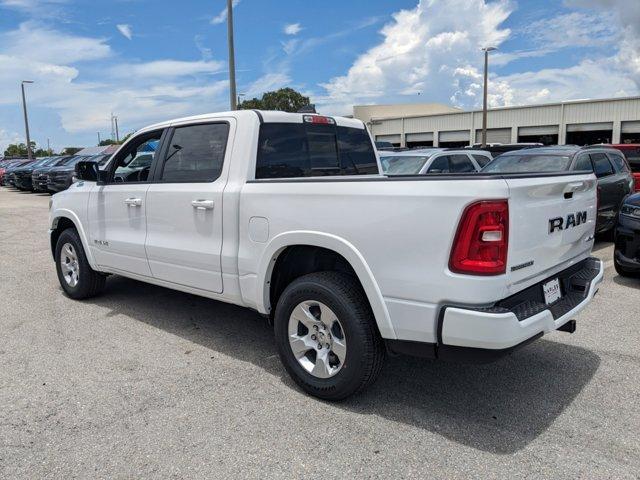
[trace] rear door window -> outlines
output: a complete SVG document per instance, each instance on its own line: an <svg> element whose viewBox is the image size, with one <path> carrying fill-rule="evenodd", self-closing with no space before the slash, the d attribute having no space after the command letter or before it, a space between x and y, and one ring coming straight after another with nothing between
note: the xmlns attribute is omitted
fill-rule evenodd
<svg viewBox="0 0 640 480"><path fill-rule="evenodd" d="M295 123L266 123L261 125L256 170L256 178L289 178L319 176L378 174L378 165L372 142L366 130L329 124Z"/></svg>
<svg viewBox="0 0 640 480"><path fill-rule="evenodd" d="M574 170L579 171L589 171L593 172L593 166L589 157L590 156L585 154L579 156L576 162Z"/></svg>
<svg viewBox="0 0 640 480"><path fill-rule="evenodd" d="M229 124L225 122L180 127L176 128L169 142L161 176L161 182L212 182L220 176L224 159L229 131Z"/></svg>
<svg viewBox="0 0 640 480"><path fill-rule="evenodd" d="M449 173L449 161L447 156L442 156L436 158L432 163L428 169L426 173Z"/></svg>
<svg viewBox="0 0 640 480"><path fill-rule="evenodd" d="M472 155L480 167L484 167L485 166L491 161L490 157L478 154L474 154Z"/></svg>
<svg viewBox="0 0 640 480"><path fill-rule="evenodd" d="M467 155L458 154L458 155L449 155L450 169L450 173L464 173L475 172L476 170L473 164Z"/></svg>
<svg viewBox="0 0 640 480"><path fill-rule="evenodd" d="M626 162L622 155L622 154L615 152L611 152L606 154L607 155L615 167L617 172L623 172L628 173L629 171L628 166L627 168Z"/></svg>
<svg viewBox="0 0 640 480"><path fill-rule="evenodd" d="M598 178L604 177L610 175L614 173L614 171L610 161L604 153L594 153L589 155L590 156L594 166L594 172Z"/></svg>

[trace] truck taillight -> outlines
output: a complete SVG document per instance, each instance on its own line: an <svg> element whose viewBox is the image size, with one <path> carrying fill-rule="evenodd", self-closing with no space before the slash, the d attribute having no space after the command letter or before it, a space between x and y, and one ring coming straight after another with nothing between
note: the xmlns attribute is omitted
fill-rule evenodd
<svg viewBox="0 0 640 480"><path fill-rule="evenodd" d="M454 240L449 263L449 268L452 272L475 275L497 275L505 273L506 269L508 245L508 233L509 213L507 200L479 201L470 205L464 211Z"/></svg>

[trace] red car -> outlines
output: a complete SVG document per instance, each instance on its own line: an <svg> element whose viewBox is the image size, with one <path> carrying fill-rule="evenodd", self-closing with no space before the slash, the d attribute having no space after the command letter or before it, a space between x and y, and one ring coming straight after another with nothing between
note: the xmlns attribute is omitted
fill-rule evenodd
<svg viewBox="0 0 640 480"><path fill-rule="evenodd" d="M635 191L640 193L640 144L616 144L611 146L623 152L627 159L631 169L633 175L635 180Z"/></svg>

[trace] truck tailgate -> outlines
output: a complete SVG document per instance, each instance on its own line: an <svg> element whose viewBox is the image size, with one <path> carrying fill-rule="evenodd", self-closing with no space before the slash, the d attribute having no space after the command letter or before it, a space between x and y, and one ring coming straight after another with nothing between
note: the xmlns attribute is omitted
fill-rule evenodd
<svg viewBox="0 0 640 480"><path fill-rule="evenodd" d="M597 184L594 175L561 175L557 176L504 177L509 187L509 219L510 227L507 272L512 291L517 291L587 257L592 250L597 212Z"/></svg>

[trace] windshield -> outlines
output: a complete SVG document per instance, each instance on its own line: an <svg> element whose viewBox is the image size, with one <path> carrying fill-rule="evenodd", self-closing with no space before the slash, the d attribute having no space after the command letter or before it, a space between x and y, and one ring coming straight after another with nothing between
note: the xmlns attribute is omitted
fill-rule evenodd
<svg viewBox="0 0 640 480"><path fill-rule="evenodd" d="M512 155L502 155L496 158L490 163L482 169L482 173L533 173L566 171L569 167L571 160L570 156L556 155L522 155L514 154Z"/></svg>
<svg viewBox="0 0 640 480"><path fill-rule="evenodd" d="M383 172L388 175L403 175L418 174L429 158L428 156L382 156L381 160Z"/></svg>

